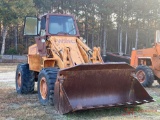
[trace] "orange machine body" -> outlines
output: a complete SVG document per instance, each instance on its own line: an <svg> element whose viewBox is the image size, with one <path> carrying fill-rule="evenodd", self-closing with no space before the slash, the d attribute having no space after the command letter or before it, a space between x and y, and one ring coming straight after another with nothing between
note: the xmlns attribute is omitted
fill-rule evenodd
<svg viewBox="0 0 160 120"><path fill-rule="evenodd" d="M159 44L158 39L156 36L156 40L154 46L151 48L147 48L143 49L133 50L131 54L131 60L130 65L136 68L137 66L142 65L149 66L152 70L155 76L158 76L156 77L160 78L160 42Z"/></svg>

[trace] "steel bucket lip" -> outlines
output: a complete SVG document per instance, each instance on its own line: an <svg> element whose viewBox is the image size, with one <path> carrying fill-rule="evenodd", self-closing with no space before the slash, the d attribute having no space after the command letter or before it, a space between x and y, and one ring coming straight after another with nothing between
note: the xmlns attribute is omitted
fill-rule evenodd
<svg viewBox="0 0 160 120"><path fill-rule="evenodd" d="M108 105L110 104L106 105L99 105L95 106L97 105L93 106L86 106L81 108L77 108L76 106L76 108L72 108L72 110L70 112L66 113L63 114L67 114L71 112L80 111L86 110L97 109L104 109L117 108L122 107L120 108L131 107L139 105L146 103L156 102L155 101L152 97L149 101L148 99L148 102L146 102L143 100L139 101L139 103L136 103L136 101L131 102L131 104L129 104L129 102L120 103L112 104Z"/></svg>

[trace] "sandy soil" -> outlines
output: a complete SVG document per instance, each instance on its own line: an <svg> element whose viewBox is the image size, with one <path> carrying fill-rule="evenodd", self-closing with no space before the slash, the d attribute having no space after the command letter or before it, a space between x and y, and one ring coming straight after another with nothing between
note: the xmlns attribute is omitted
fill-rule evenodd
<svg viewBox="0 0 160 120"><path fill-rule="evenodd" d="M125 108L116 108L97 110L93 110L83 111L72 113L65 115L61 115L55 110L54 106L42 106L38 101L37 95L37 91L36 90L34 94L24 95L20 95L16 93L15 86L15 74L16 64L0 64L0 120L52 120L121 120L129 120L127 119L134 120L152 120L150 119L159 120L160 118L160 87L156 81L154 83L152 87L150 88L146 88L146 89L151 96L156 100L156 102L144 104L137 107Z"/></svg>

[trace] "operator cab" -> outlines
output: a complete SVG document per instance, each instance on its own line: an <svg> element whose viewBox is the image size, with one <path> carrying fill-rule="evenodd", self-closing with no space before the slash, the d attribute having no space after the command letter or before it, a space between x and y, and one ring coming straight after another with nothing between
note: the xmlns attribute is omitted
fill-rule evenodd
<svg viewBox="0 0 160 120"><path fill-rule="evenodd" d="M72 15L54 14L46 14L46 15L39 17L41 18L33 17L26 17L24 27L24 35L35 36L35 40L37 45L38 53L39 54L42 56L46 56L47 51L46 47L47 48L46 42L50 36L68 36L79 37L79 32L77 26L77 25L73 16Z"/></svg>
<svg viewBox="0 0 160 120"><path fill-rule="evenodd" d="M42 16L38 21L38 18L34 17L26 17L25 22L24 31L24 35L37 35L35 36L39 35L41 36L50 35L63 35L67 36L65 35L72 36L79 36L79 32L77 28L77 25L73 16L69 15L57 14L49 14Z"/></svg>

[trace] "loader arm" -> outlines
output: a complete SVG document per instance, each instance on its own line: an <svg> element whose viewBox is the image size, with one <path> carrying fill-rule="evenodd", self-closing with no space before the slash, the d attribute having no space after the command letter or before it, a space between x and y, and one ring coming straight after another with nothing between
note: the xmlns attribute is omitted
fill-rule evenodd
<svg viewBox="0 0 160 120"><path fill-rule="evenodd" d="M77 39L77 44L83 48L85 51L87 55L88 53L88 57L90 58L88 58L91 63L104 63L100 53L101 53L100 48L101 47L94 47L93 49L93 53L92 50L90 48L79 39ZM86 58L84 54L83 56L84 60ZM81 53L83 54L82 51Z"/></svg>
<svg viewBox="0 0 160 120"><path fill-rule="evenodd" d="M94 47L93 52L92 51L89 47L78 38L76 37L69 37L63 36L63 37L56 36L54 37L50 37L48 41L48 50L51 52L48 52L53 54L48 56L54 56L52 57L56 59L57 66L59 66L59 68L63 68L72 67L76 65L90 63L103 63L103 61L100 54L100 48L98 48Z"/></svg>

